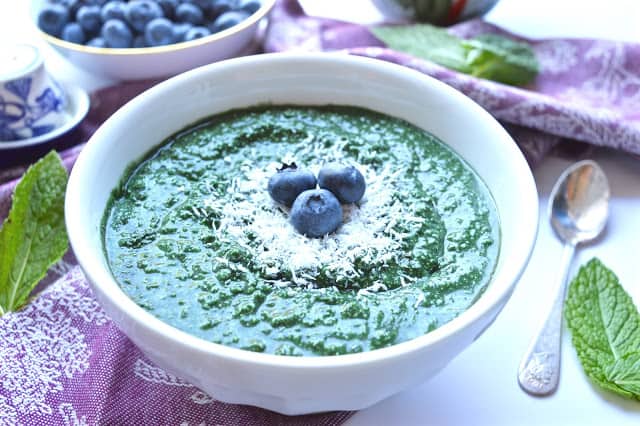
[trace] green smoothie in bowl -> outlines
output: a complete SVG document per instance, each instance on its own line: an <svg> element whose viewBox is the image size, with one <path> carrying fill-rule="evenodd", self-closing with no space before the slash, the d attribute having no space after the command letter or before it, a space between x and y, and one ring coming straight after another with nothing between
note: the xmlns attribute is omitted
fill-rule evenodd
<svg viewBox="0 0 640 426"><path fill-rule="evenodd" d="M434 330L468 309L486 288L497 260L500 234L496 208L485 185L467 163L434 136L402 120L365 109L341 106L289 106L256 106L215 115L168 138L126 173L107 206L104 221L104 247L113 276L130 298L164 322L204 340L251 351L282 355L307 356L338 355L368 351L407 341ZM367 184L363 198L354 203L342 203L342 223L333 231L314 239L297 231L290 221L291 209L274 201L267 190L269 180L283 164L295 164L317 174L325 163L348 163L358 168Z"/></svg>

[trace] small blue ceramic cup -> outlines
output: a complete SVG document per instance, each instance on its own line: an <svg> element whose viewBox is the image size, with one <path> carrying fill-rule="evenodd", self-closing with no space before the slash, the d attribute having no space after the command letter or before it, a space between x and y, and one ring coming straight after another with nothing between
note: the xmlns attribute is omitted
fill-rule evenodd
<svg viewBox="0 0 640 426"><path fill-rule="evenodd" d="M24 44L0 47L0 143L26 139L43 135L50 132L63 124L70 118L66 108L66 98L61 86L52 79L45 69L43 58L35 46Z"/></svg>

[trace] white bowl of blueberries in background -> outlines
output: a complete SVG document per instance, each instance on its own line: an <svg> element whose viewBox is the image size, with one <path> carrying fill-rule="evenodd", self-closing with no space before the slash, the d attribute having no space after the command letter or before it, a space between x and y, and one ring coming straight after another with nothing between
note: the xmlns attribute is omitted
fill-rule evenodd
<svg viewBox="0 0 640 426"><path fill-rule="evenodd" d="M262 18L266 17L274 5L276 0L32 0L31 9L32 20L45 40L72 63L96 75L119 80L135 80L170 76L206 64L241 54L255 39Z"/></svg>

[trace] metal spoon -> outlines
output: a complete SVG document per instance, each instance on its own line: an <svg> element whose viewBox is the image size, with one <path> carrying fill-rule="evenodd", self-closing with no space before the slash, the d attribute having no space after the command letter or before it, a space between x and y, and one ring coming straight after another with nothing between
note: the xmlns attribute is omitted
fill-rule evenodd
<svg viewBox="0 0 640 426"><path fill-rule="evenodd" d="M531 395L544 396L553 393L558 385L560 367L562 316L568 270L577 244L592 240L598 236L604 228L608 214L608 203L610 192L607 179L601 168L593 161L587 160L576 163L563 172L556 183L551 193L548 213L551 224L558 237L565 243L562 259L562 267L556 292L555 300L547 317L537 335L533 340L519 367L518 380L522 389Z"/></svg>

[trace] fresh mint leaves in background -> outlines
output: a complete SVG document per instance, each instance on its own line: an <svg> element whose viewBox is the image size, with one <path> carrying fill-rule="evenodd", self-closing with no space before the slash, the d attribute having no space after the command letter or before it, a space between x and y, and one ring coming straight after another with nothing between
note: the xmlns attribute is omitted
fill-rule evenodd
<svg viewBox="0 0 640 426"><path fill-rule="evenodd" d="M463 40L462 44L467 50L467 59L471 75L512 85L525 85L534 80L538 72L538 64L534 53L529 45L501 36L493 34L484 34L469 40Z"/></svg>
<svg viewBox="0 0 640 426"><path fill-rule="evenodd" d="M640 399L640 316L632 300L622 287L614 273L598 260L594 258L581 267L577 275L571 282L565 304L565 316L572 335L572 341L585 372L597 385L626 397Z"/></svg>
<svg viewBox="0 0 640 426"><path fill-rule="evenodd" d="M534 80L538 72L538 64L533 51L529 45L496 34L484 34L468 40L461 39L450 34L444 29L424 24L371 27L371 31L374 35L392 49L422 58L463 73L512 85L525 85Z"/></svg>
<svg viewBox="0 0 640 426"><path fill-rule="evenodd" d="M449 34L446 30L426 24L419 24L415 25L399 25L371 27L370 29L375 36L386 44L389 48L416 56L464 73L469 73L470 69L467 62L467 50L462 43L461 39Z"/></svg>
<svg viewBox="0 0 640 426"><path fill-rule="evenodd" d="M32 290L45 275L50 266L59 261L69 247L64 220L64 201L67 179L67 173L59 157L55 152L51 152L28 169L14 191L11 210L0 231L0 315L20 308L27 300Z"/></svg>

